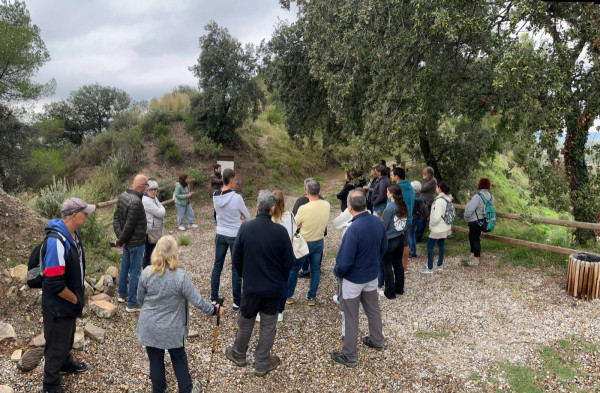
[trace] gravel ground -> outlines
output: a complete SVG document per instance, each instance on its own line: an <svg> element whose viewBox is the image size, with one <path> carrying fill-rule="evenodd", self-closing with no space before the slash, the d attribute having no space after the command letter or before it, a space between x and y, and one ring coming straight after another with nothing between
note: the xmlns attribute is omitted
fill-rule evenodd
<svg viewBox="0 0 600 393"><path fill-rule="evenodd" d="M556 269L527 269L505 264L498 268L497 256L484 253L484 263L478 267L463 267L458 257L446 258L444 272L424 276L416 271L425 264L424 258L410 259L405 295L393 300L380 299L387 348L381 353L359 345L359 366L351 370L332 362L330 353L341 348L341 320L337 306L331 300L336 287L332 271L342 234L331 227L325 242L325 253L316 307L309 307L302 301L286 308L284 322L279 324L273 352L282 358L282 365L264 378L254 377L251 366L239 369L224 357L223 350L233 342L237 328L235 315L229 311L222 320L211 380L210 391L278 392L282 391L313 392L343 391L354 392L394 391L403 392L473 392L511 390L502 373L493 373L503 361L523 366L540 364L537 348L541 345L554 345L556 341L573 335L597 344L600 333L600 313L597 301L584 303L570 297L564 290L565 271ZM108 330L105 344L87 341L83 351L75 351L76 357L87 362L90 368L85 374L65 377L63 385L68 392L150 392L147 355L134 336L138 316L126 313L120 304L117 315L108 321L89 314L77 324L82 327L87 320ZM15 302L21 305L8 319L17 331L17 342L0 344L0 384L7 384L19 392L40 391L43 366L28 373L20 373L10 361L11 350L25 347L27 342L41 331L39 306L31 306L33 295ZM208 297L214 253L215 226L212 222L212 206L206 204L195 208L199 229L181 233L174 228L174 236L189 236L192 244L180 248L180 265L188 272L200 293ZM193 309L191 313L191 328L200 331L199 337L190 339L186 345L192 378L206 381L216 320ZM578 386L592 388L600 381L598 353L577 358L589 376L589 381L578 381ZM231 263L228 255L221 282L221 294L227 298L225 306L231 306ZM308 289L309 280L299 279L296 298L303 299ZM167 372L170 391L176 391L176 382L168 359ZM361 312L360 337L368 333L366 318ZM557 392L557 385L550 381L541 388ZM37 324L20 327L19 322L28 317ZM255 333L249 349L254 350L257 338ZM340 212L334 207L331 220ZM489 377L486 384L476 382ZM249 363L254 360L249 351ZM424 254L421 244L418 253Z"/></svg>

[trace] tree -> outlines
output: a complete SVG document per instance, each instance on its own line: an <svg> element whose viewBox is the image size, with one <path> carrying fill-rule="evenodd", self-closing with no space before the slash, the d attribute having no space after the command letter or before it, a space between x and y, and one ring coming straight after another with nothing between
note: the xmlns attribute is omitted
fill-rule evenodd
<svg viewBox="0 0 600 393"><path fill-rule="evenodd" d="M95 84L83 86L77 90L71 92L67 100L64 100L47 105L45 109L48 116L64 120L65 124L65 136L74 143L78 145L82 143L84 137L89 134L97 134L106 129L117 114L127 109L131 102L130 96L125 92L116 88Z"/></svg>
<svg viewBox="0 0 600 393"><path fill-rule="evenodd" d="M35 75L41 66L50 60L50 55L40 35L40 29L35 25L31 23L31 18L24 2L17 1L1 0L0 5L0 103L7 103L11 101L38 99L41 95L52 93L55 84L54 80L47 84L39 84L32 82L31 78Z"/></svg>
<svg viewBox="0 0 600 393"><path fill-rule="evenodd" d="M24 127L6 106L0 104L0 150L3 154L0 154L0 183L4 189L8 191L16 188L18 183L18 169L20 164L24 157L22 144L26 142Z"/></svg>
<svg viewBox="0 0 600 393"><path fill-rule="evenodd" d="M248 45L244 50L239 41L230 35L227 29L219 27L214 21L205 26L206 34L199 38L201 51L197 64L189 68L199 80L200 94L192 99L191 112L195 127L200 133L208 136L216 142L228 143L235 139L235 131L250 116L255 120L258 116L260 109L265 97L255 78L257 66L254 48Z"/></svg>

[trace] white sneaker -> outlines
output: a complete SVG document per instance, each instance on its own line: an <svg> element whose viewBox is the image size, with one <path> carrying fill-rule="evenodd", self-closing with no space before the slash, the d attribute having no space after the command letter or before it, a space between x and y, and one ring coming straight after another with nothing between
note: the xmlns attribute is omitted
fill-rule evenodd
<svg viewBox="0 0 600 393"><path fill-rule="evenodd" d="M256 322L260 322L260 315L259 312L256 316Z"/></svg>
<svg viewBox="0 0 600 393"><path fill-rule="evenodd" d="M118 297L117 301L120 303L125 303L126 299L121 297Z"/></svg>
<svg viewBox="0 0 600 393"><path fill-rule="evenodd" d="M419 269L419 273L426 274L433 274L433 269L429 269L428 267L425 267L420 270Z"/></svg>
<svg viewBox="0 0 600 393"><path fill-rule="evenodd" d="M278 322L283 322L284 320L284 313L282 312L280 313L278 313L277 323Z"/></svg>
<svg viewBox="0 0 600 393"><path fill-rule="evenodd" d="M379 296L383 297L385 296L384 291L383 289L380 289L376 292L378 292Z"/></svg>
<svg viewBox="0 0 600 393"><path fill-rule="evenodd" d="M440 272L440 274L443 270L443 265L441 266L437 266L436 268L436 272Z"/></svg>
<svg viewBox="0 0 600 393"><path fill-rule="evenodd" d="M194 224L193 224L189 226L190 229L194 229L198 228L198 225Z"/></svg>
<svg viewBox="0 0 600 393"><path fill-rule="evenodd" d="M177 228L181 231L185 231L185 227L184 226L180 226Z"/></svg>
<svg viewBox="0 0 600 393"><path fill-rule="evenodd" d="M332 299L334 303L339 304L339 299L338 295L333 295L333 298Z"/></svg>

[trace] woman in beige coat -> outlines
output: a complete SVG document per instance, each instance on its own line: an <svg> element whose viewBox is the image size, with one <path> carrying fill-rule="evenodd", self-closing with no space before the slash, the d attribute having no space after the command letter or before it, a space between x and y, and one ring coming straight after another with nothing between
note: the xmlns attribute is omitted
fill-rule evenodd
<svg viewBox="0 0 600 393"><path fill-rule="evenodd" d="M445 240L451 233L451 225L446 223L444 219L447 204L452 203L452 197L450 187L444 182L440 182L437 186L436 190L437 196L433 202L432 207L429 224L430 230L429 238L427 242L428 265L419 271L420 273L429 274L433 273L434 248L437 243L439 252L437 264L437 271L441 272L443 268L443 264L445 249Z"/></svg>

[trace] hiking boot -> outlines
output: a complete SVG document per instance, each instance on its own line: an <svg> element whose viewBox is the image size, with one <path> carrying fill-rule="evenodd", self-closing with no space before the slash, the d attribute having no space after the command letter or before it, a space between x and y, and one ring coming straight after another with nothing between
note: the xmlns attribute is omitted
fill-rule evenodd
<svg viewBox="0 0 600 393"><path fill-rule="evenodd" d="M280 358L276 355L271 355L270 360L270 362L269 366L266 370L262 371L255 369L254 374L257 376L263 377L264 376L269 372L276 369L279 365L281 362Z"/></svg>
<svg viewBox="0 0 600 393"><path fill-rule="evenodd" d="M428 267L425 267L421 269L420 268L419 273L426 274L433 274L433 269L429 269Z"/></svg>
<svg viewBox="0 0 600 393"><path fill-rule="evenodd" d="M332 360L336 362L351 368L356 367L358 363L356 361L354 362L348 360L343 353L339 352L332 352L331 355Z"/></svg>
<svg viewBox="0 0 600 393"><path fill-rule="evenodd" d="M140 312L142 307L142 305L138 302L133 305L129 306L130 305L126 306L126 311L130 313Z"/></svg>
<svg viewBox="0 0 600 393"><path fill-rule="evenodd" d="M306 300L308 301L307 302L308 306L316 306L316 302L315 298L310 298Z"/></svg>
<svg viewBox="0 0 600 393"><path fill-rule="evenodd" d="M385 347L383 346L377 346L374 344L369 336L367 336L363 338L363 343L364 345L374 349L377 351L383 351Z"/></svg>
<svg viewBox="0 0 600 393"><path fill-rule="evenodd" d="M238 312L240 307L236 303L232 303L232 306L231 311L234 312Z"/></svg>
<svg viewBox="0 0 600 393"><path fill-rule="evenodd" d="M65 369L61 369L60 372L62 374L72 374L85 372L88 368L87 364L84 362L74 362L71 366Z"/></svg>
<svg viewBox="0 0 600 393"><path fill-rule="evenodd" d="M293 304L297 301L292 297L290 297L286 299L286 304L289 305Z"/></svg>
<svg viewBox="0 0 600 393"><path fill-rule="evenodd" d="M310 276L310 271L305 272L301 271L299 274L299 278L310 278L311 274Z"/></svg>
<svg viewBox="0 0 600 393"><path fill-rule="evenodd" d="M231 346L227 348L226 348L225 352L226 358L233 362L236 366L241 367L243 367L247 365L247 361L245 360L241 361L234 358L232 351L232 347Z"/></svg>

